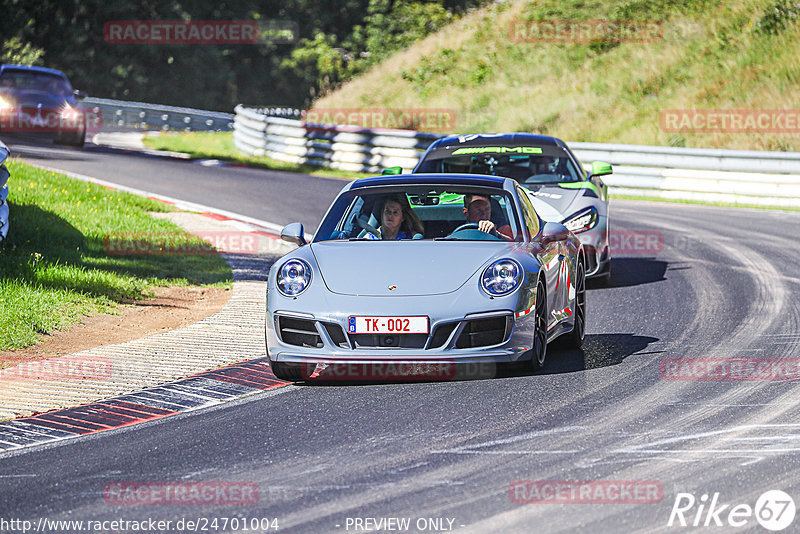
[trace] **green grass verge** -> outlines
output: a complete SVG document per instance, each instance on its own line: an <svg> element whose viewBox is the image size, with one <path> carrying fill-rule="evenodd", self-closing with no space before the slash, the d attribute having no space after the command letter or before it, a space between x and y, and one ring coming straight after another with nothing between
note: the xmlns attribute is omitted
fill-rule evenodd
<svg viewBox="0 0 800 534"><path fill-rule="evenodd" d="M352 180L375 175L375 173L367 173L347 171L285 162L266 157L249 156L240 152L234 145L232 132L189 132L187 133L163 133L153 136L145 136L144 143L149 148L189 154L192 158L209 159L215 159L237 163L252 167L263 168L280 171L301 173L314 176Z"/></svg>
<svg viewBox="0 0 800 534"><path fill-rule="evenodd" d="M30 166L11 159L7 165L11 174L9 181L10 231L0 255L0 350L16 349L36 343L40 335L64 328L78 321L83 316L99 313L118 313L119 302L150 297L155 286L217 285L229 288L233 277L230 268L219 255L109 255L106 251L107 238L117 235L133 236L156 247L166 239L172 244L199 247L203 243L171 222L150 216L148 212L171 211L170 206L145 198L112 190Z"/></svg>

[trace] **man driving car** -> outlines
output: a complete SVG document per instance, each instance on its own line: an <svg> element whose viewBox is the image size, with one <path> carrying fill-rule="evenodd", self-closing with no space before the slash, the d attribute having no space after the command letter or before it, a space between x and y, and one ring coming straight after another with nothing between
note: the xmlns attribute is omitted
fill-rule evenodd
<svg viewBox="0 0 800 534"><path fill-rule="evenodd" d="M490 199L486 196L474 194L466 194L464 197L464 205L463 212L468 222L473 223L478 225L478 230L495 235L503 239L513 239L511 227L508 225L498 227L491 220L491 215L492 211Z"/></svg>

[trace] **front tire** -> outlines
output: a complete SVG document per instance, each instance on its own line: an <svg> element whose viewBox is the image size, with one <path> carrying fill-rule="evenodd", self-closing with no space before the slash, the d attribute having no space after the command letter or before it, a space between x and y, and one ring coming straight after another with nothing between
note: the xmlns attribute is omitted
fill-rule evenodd
<svg viewBox="0 0 800 534"><path fill-rule="evenodd" d="M586 283L585 270L582 262L579 262L575 280L576 288L574 314L574 325L573 329L569 334L565 336L565 345L570 348L578 349L582 347L585 335L586 313Z"/></svg>
<svg viewBox="0 0 800 534"><path fill-rule="evenodd" d="M86 129L86 121L84 118L81 128L76 131L70 132L61 131L57 133L54 143L59 144L81 148L85 145Z"/></svg>
<svg viewBox="0 0 800 534"><path fill-rule="evenodd" d="M547 296L543 281L539 280L537 284L536 298L534 319L535 323L535 328L533 344L531 351L531 370L536 371L541 370L544 366L546 358L547 346Z"/></svg>

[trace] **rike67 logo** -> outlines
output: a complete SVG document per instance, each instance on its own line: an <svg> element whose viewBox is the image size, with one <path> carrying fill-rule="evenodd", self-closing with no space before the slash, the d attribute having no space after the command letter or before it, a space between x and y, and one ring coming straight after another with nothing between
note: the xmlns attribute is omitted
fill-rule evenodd
<svg viewBox="0 0 800 534"><path fill-rule="evenodd" d="M753 506L745 503L734 504L721 502L720 493L716 492L712 495L704 494L697 498L692 493L677 493L670 515L667 526L698 527L727 527L727 531L733 528L753 527L753 519L764 528L771 531L782 531L792 524L796 513L795 503L791 496L780 490L769 490L760 495Z"/></svg>

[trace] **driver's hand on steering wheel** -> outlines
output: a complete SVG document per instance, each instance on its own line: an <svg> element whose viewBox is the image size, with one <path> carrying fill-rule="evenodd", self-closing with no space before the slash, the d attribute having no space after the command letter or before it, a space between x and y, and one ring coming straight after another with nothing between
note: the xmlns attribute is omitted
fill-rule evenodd
<svg viewBox="0 0 800 534"><path fill-rule="evenodd" d="M492 221L488 220L480 220L477 224L479 230L494 236L502 240L509 241L513 239L510 236L500 232L497 226Z"/></svg>
<svg viewBox="0 0 800 534"><path fill-rule="evenodd" d="M491 234L496 234L496 225L492 221L488 220L482 220L477 223L478 225L478 229L483 232Z"/></svg>

